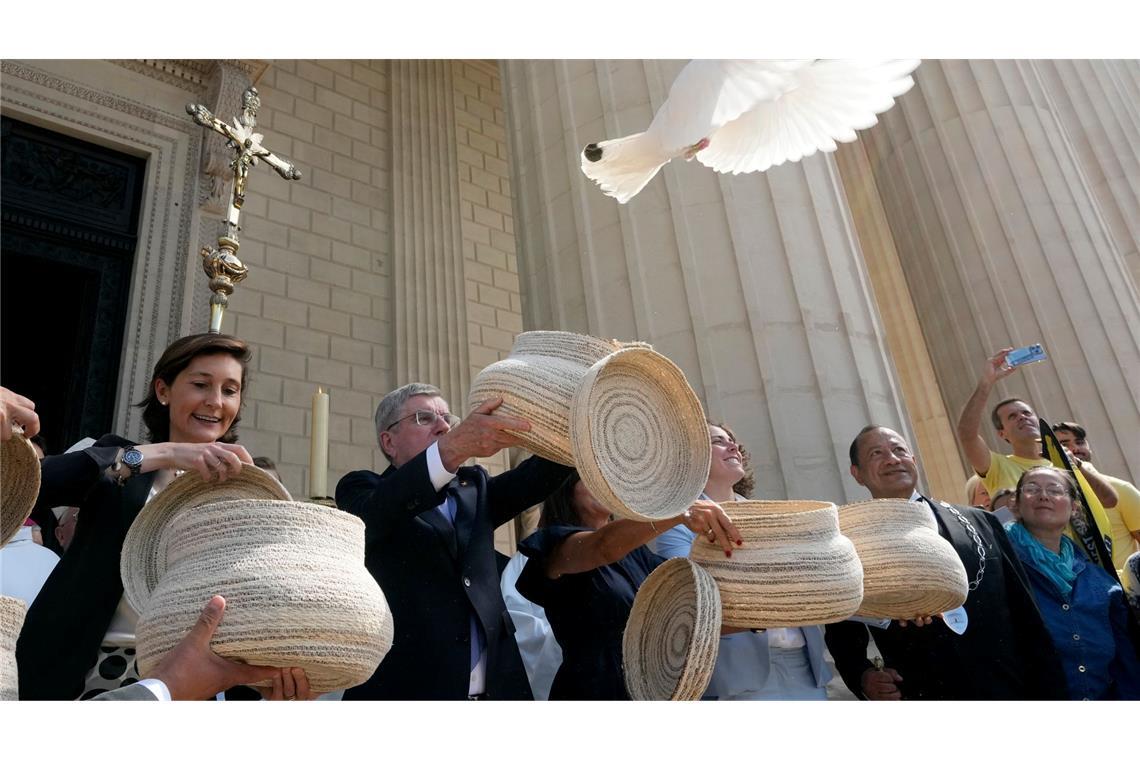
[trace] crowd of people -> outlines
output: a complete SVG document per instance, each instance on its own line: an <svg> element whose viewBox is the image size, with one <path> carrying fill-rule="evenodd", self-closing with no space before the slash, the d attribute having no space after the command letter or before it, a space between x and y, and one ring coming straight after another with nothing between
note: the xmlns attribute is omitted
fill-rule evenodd
<svg viewBox="0 0 1140 760"><path fill-rule="evenodd" d="M622 635L640 584L667 558L687 556L694 541L709 541L730 556L743 539L720 503L750 498L756 488L747 451L726 422L707 422L712 458L704 493L683 514L666 521L619 520L592 495L573 469L534 455L499 476L466 462L510 448L531 423L496 411L502 401L489 399L460 420L434 385L411 383L386 394L375 412L376 441L390 465L383 473L352 471L336 484L336 505L364 521L365 564L385 594L395 624L394 645L370 679L343 693L343 699L627 699L622 672ZM996 383L1017 369L1005 365L1006 349L989 358L958 422L958 437L975 475L964 486L967 506L954 506L920 493L916 456L903 434L875 423L855 433L849 448L851 477L875 498L907 499L930 511L970 578L963 630L933 615L872 625L854 619L821 626L759 630L723 629L706 700L826 699L830 657L848 690L863 699L1140 699L1137 622L1117 575L1135 578L1140 560L1140 493L1132 484L1096 470L1086 428L1072 421L1052 428L1073 462L1078 479L1042 456L1038 415L1026 401L1010 397L991 407L991 423L1012 454L991 451L980 429ZM148 441L133 441L112 433L41 461L41 489L26 533L3 551L5 584L18 577L29 608L17 647L20 699L150 699L259 698L241 684L269 681L259 695L270 700L316 698L301 668L261 668L227 661L210 651L209 641L224 613L224 598L205 599L200 621L147 679L140 679L135 663L136 612L124 598L118 560L127 530L143 505L186 470L221 483L247 466L273 467L236 442L251 350L238 338L208 333L180 338L163 351L140 403ZM494 529L541 502L539 526L509 559L494 550ZM33 437L39 426L33 401L0 388L0 429L7 440L15 424ZM1089 500L1106 514L1104 537L1114 561L1106 568L1081 539L1101 524L1084 513ZM32 572L28 544L52 556Z"/></svg>

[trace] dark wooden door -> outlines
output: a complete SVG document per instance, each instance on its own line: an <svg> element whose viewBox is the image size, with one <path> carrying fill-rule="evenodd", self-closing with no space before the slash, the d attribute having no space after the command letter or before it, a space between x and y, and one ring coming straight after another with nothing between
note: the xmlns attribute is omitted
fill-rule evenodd
<svg viewBox="0 0 1140 760"><path fill-rule="evenodd" d="M111 430L139 220L140 199L145 173L145 160L6 117L0 123L0 350L0 384L31 399L37 404L48 453L57 453L84 436L97 436Z"/></svg>

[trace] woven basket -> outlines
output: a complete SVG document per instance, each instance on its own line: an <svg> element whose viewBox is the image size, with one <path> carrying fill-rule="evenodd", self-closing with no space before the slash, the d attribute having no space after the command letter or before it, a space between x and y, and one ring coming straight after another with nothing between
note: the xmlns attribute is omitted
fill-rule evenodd
<svg viewBox="0 0 1140 760"><path fill-rule="evenodd" d="M623 669L627 692L633 700L697 700L703 695L711 679L719 649L721 614L720 598L714 579L699 566L685 558L673 558L657 567L639 587L623 636Z"/></svg>
<svg viewBox="0 0 1140 760"><path fill-rule="evenodd" d="M968 580L963 564L952 546L939 535L935 518L926 504L900 499L879 499L848 504L839 507L840 529L854 544L864 569L864 598L858 612L859 616L908 620L953 609L963 604L967 596Z"/></svg>
<svg viewBox="0 0 1140 760"><path fill-rule="evenodd" d="M662 355L644 346L626 347L597 362L586 374L572 401L571 445L579 475L591 493L616 515L641 521L668 519L682 514L699 496L706 485L711 458L711 445L703 408L678 366Z"/></svg>
<svg viewBox="0 0 1140 760"><path fill-rule="evenodd" d="M141 614L137 626L138 671L145 678L165 654L177 644L196 621L203 605L215 593L226 598L226 613L210 645L221 656L256 665L304 668L312 690L322 692L348 688L367 681L393 644L393 620L382 591L364 566L364 523L343 511L309 503L243 499L205 504L178 513L169 522L162 542L167 552L167 568Z"/></svg>
<svg viewBox="0 0 1140 760"><path fill-rule="evenodd" d="M189 471L177 477L143 507L135 518L124 540L120 562L120 572L127 601L138 612L145 608L151 594L166 570L167 557L160 545L166 526L180 512L210 502L238 499L262 499L288 501L290 497L284 487L271 475L252 465L243 465L240 473L220 483L205 481L197 471Z"/></svg>
<svg viewBox="0 0 1140 760"><path fill-rule="evenodd" d="M492 398L500 397L504 400L497 413L523 418L531 422L531 431L511 434L518 440L518 445L547 459L568 466L575 466L570 446L570 404L586 373L593 364L618 350L621 343L568 332L548 331L532 331L519 334L507 358L487 366L475 378L469 394L469 404L472 408Z"/></svg>
<svg viewBox="0 0 1140 760"><path fill-rule="evenodd" d="M725 556L723 549L699 535L694 542L689 556L704 567L716 580L721 596L723 625L744 628L798 627L823 624L846 619L858 611L863 595L863 571L852 542L840 534L837 507L827 502L795 501L733 501L720 504L741 533L743 545L734 549L731 558Z"/></svg>
<svg viewBox="0 0 1140 760"><path fill-rule="evenodd" d="M14 433L8 440L0 444L0 547L6 544L17 533L32 511L39 493L41 472L38 458L32 445L22 433Z"/></svg>
<svg viewBox="0 0 1140 760"><path fill-rule="evenodd" d="M16 645L24 620L26 612L25 602L20 598L0 596L0 701L14 701L18 699L18 676L16 656Z"/></svg>
<svg viewBox="0 0 1140 760"><path fill-rule="evenodd" d="M553 461L577 468L584 483L598 500L617 515L643 521L665 519L679 515L699 496L707 479L711 450L703 408L678 367L646 344L608 341L572 333L535 331L519 334L509 357L486 367L475 379L468 400L473 407L494 396L505 399L497 411L531 421L531 432L515 434L519 445Z"/></svg>

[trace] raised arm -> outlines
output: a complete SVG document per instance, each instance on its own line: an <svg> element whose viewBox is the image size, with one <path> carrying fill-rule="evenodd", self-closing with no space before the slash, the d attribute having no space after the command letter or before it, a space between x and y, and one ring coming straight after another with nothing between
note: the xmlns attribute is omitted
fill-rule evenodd
<svg viewBox="0 0 1140 760"><path fill-rule="evenodd" d="M585 572L617 561L638 547L645 544L660 532L682 523L699 536L701 541L711 529L716 540L729 557L734 546L739 546L741 541L740 533L720 506L714 502L698 501L679 517L657 522L640 522L624 519L611 522L594 531L584 531L573 534L564 539L547 561L545 572L548 578L555 579L562 575Z"/></svg>
<svg viewBox="0 0 1140 760"><path fill-rule="evenodd" d="M1017 369L1004 367L1005 357L1013 348L1004 348L989 358L984 365L976 387L961 413L957 425L957 436L972 467L981 476L985 476L990 467L990 453L989 446L981 435L981 425L988 399L995 383Z"/></svg>

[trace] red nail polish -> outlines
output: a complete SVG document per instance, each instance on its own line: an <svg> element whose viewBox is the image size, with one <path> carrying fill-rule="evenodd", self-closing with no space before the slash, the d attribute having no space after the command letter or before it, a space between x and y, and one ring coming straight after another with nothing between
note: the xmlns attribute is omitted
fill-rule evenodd
<svg viewBox="0 0 1140 760"><path fill-rule="evenodd" d="M737 546L742 546L742 540L737 540L736 542Z"/></svg>
<svg viewBox="0 0 1140 760"><path fill-rule="evenodd" d="M731 558L732 554L733 553L729 550L727 550L725 551L726 557Z"/></svg>

